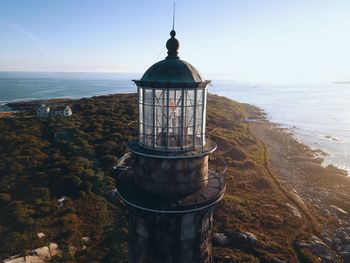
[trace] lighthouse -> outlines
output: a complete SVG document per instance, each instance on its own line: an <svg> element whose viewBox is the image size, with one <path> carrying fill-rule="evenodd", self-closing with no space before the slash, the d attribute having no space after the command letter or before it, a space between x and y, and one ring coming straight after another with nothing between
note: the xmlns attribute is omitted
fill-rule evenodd
<svg viewBox="0 0 350 263"><path fill-rule="evenodd" d="M215 206L223 196L226 188L225 176L226 166L222 160L214 158L213 154L217 147L215 142L206 138L206 116L208 81L190 64L180 59L178 55L179 42L176 38L176 33L173 29L166 44L168 52L167 57L151 66L144 74L140 80L133 80L137 86L138 98L138 137L128 143L128 148L132 155L128 168L118 176L116 194L127 206L129 215L128 238L128 259L130 263L152 262L167 263L192 263L212 262L211 234L213 222L213 213Z"/></svg>

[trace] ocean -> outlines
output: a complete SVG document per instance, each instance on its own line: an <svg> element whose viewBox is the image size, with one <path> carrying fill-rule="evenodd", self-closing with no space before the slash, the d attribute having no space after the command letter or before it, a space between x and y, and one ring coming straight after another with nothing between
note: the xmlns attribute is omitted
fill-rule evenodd
<svg viewBox="0 0 350 263"><path fill-rule="evenodd" d="M319 149L328 154L325 156L321 156L324 160L323 166L326 166L331 164L350 172L350 84L323 83L315 85L283 85L243 84L238 82L226 81L217 81L212 88L211 92L236 100L240 102L247 103L257 106L266 112L269 120L289 129L298 140L314 149Z"/></svg>
<svg viewBox="0 0 350 263"><path fill-rule="evenodd" d="M350 172L350 84L323 83L315 85L271 85L252 83L243 83L235 81L227 81L213 80L213 85L209 88L209 92L227 97L241 102L255 105L264 110L271 121L291 130L295 137L305 144L315 149L320 149L328 154L324 158L324 165L332 164ZM0 72L0 111L7 111L6 103L21 100L30 100L56 98L78 98L117 93L135 92L136 88L130 80L141 76L137 74L81 73L42 73Z"/></svg>

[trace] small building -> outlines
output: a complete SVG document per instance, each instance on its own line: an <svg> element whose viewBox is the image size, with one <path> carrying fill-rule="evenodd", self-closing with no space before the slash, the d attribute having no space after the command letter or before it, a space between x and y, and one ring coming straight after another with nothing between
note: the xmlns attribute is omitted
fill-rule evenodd
<svg viewBox="0 0 350 263"><path fill-rule="evenodd" d="M71 108L67 105L63 106L54 106L50 108L51 107L44 105L46 104L42 104L36 111L36 117L41 118L46 118L50 116L55 117L59 116L60 117L68 117L73 115Z"/></svg>
<svg viewBox="0 0 350 263"><path fill-rule="evenodd" d="M68 106L64 106L62 107L57 107L51 110L50 115L51 116L60 116L67 117L72 116L72 111L70 107Z"/></svg>
<svg viewBox="0 0 350 263"><path fill-rule="evenodd" d="M49 116L50 111L50 107L49 107L44 104L42 104L36 111L36 117L40 118L44 117L45 118Z"/></svg>

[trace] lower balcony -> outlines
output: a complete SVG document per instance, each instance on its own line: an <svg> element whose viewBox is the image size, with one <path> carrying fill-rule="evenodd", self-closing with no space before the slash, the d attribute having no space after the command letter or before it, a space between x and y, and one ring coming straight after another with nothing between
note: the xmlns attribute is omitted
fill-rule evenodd
<svg viewBox="0 0 350 263"><path fill-rule="evenodd" d="M139 186L140 184L135 182L135 173L132 166L120 173L117 179L117 187L116 192L119 198L125 203L130 206L147 211L165 213L174 213L194 211L206 208L215 204L223 197L226 187L226 163L221 159L216 159L209 162L208 178L191 182L186 182L187 185L192 183L198 187L192 193L184 195L168 195L170 189L173 193L175 188L182 189L184 183L167 183L147 182L143 181L142 186L149 185L145 188L155 188L160 189L158 194L152 193Z"/></svg>

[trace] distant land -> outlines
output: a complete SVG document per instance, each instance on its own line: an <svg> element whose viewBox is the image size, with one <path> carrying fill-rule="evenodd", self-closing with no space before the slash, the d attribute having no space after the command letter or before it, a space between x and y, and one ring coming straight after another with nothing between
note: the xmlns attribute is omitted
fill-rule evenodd
<svg viewBox="0 0 350 263"><path fill-rule="evenodd" d="M337 84L350 84L350 81L335 81L332 83Z"/></svg>
<svg viewBox="0 0 350 263"><path fill-rule="evenodd" d="M136 131L136 127L127 128L125 124L137 119L136 94L120 94L73 100L65 99L11 103L6 106L17 112L0 118L0 146L0 162L0 259L4 258L55 242L61 250L64 262L127 262L127 219L126 209L120 201L112 198L111 193L115 186L113 165L127 152L126 143ZM217 95L208 95L207 136L218 143L218 154L225 159L228 165L227 178L227 192L215 215L214 232L224 234L229 240L224 244L214 239L213 254L215 262L239 261L248 262L293 262L298 258L300 262L317 262L317 258L330 258L340 263L350 237L350 182L345 171L329 166L325 168L321 166L322 160L317 157L317 152L296 141L288 130L269 122L259 108L246 104L242 104ZM74 115L69 118L36 118L33 114L42 101L49 105L63 104L71 106Z"/></svg>

